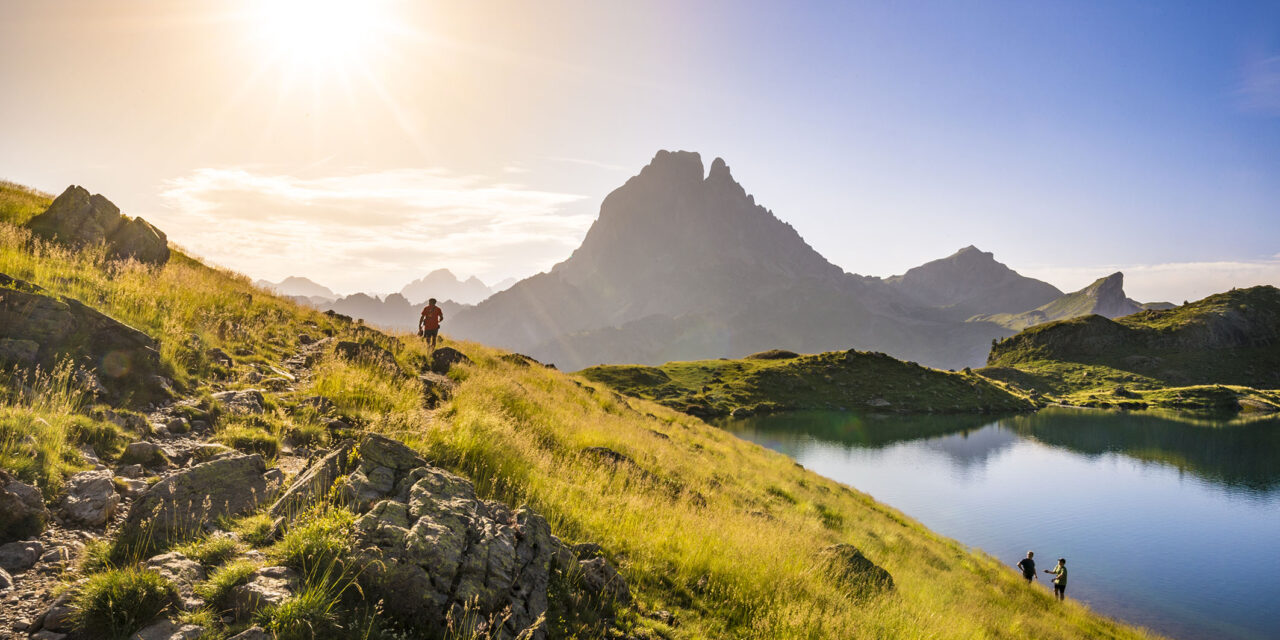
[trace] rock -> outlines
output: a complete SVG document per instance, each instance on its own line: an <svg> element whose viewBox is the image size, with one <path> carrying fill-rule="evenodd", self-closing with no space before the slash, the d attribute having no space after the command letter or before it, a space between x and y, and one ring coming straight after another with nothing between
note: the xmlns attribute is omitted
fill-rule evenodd
<svg viewBox="0 0 1280 640"><path fill-rule="evenodd" d="M183 434L188 433L191 429L190 423L186 418L180 417L176 417L167 421L165 425L171 434Z"/></svg>
<svg viewBox="0 0 1280 640"><path fill-rule="evenodd" d="M291 383L288 379L279 376L262 379L261 385L268 390L277 391L283 391L288 389Z"/></svg>
<svg viewBox="0 0 1280 640"><path fill-rule="evenodd" d="M422 385L423 393L428 408L433 408L441 402L449 400L458 385L446 376L431 372L418 375L419 381Z"/></svg>
<svg viewBox="0 0 1280 640"><path fill-rule="evenodd" d="M460 363L471 364L472 360L464 354L453 348L449 347L442 347L435 350L431 355L431 360L430 367L433 372L440 374L447 374L453 365Z"/></svg>
<svg viewBox="0 0 1280 640"><path fill-rule="evenodd" d="M117 476L125 478L140 478L145 472L145 470L141 464L130 464L119 467L117 470Z"/></svg>
<svg viewBox="0 0 1280 640"><path fill-rule="evenodd" d="M302 400L300 404L304 406L309 406L313 408L318 412L322 414L329 414L335 411L336 407L331 400L323 396L310 396Z"/></svg>
<svg viewBox="0 0 1280 640"><path fill-rule="evenodd" d="M175 474L154 485L133 503L122 529L122 536L151 535L156 544L166 544L170 539L191 534L222 516L236 516L253 510L270 497L267 481L264 477L265 465L259 454L226 457L198 464Z"/></svg>
<svg viewBox="0 0 1280 640"><path fill-rule="evenodd" d="M260 627L254 626L230 638L229 640L273 640L273 636Z"/></svg>
<svg viewBox="0 0 1280 640"><path fill-rule="evenodd" d="M13 577L3 568L0 568L0 591L5 591L11 589L14 585Z"/></svg>
<svg viewBox="0 0 1280 640"><path fill-rule="evenodd" d="M206 572L200 563L178 552L171 552L155 556L146 561L145 568L156 572L172 582L183 601L188 603L194 596L194 585L206 579Z"/></svg>
<svg viewBox="0 0 1280 640"><path fill-rule="evenodd" d="M279 604L293 595L295 586L298 582L298 575L290 569L283 567L265 567L255 572L247 583L234 587L230 593L231 607L237 620L249 620L259 611L268 607Z"/></svg>
<svg viewBox="0 0 1280 640"><path fill-rule="evenodd" d="M367 465L371 468L380 466L389 468L398 472L425 466L425 461L414 451L401 442L376 434L367 434L360 443L359 450L362 468Z"/></svg>
<svg viewBox="0 0 1280 640"><path fill-rule="evenodd" d="M842 543L828 547L822 551L822 563L830 576L857 597L870 596L894 589L894 582L889 572L870 561L854 545Z"/></svg>
<svg viewBox="0 0 1280 640"><path fill-rule="evenodd" d="M611 464L632 463L632 459L624 454L602 446L594 446L583 449L584 453L591 455Z"/></svg>
<svg viewBox="0 0 1280 640"><path fill-rule="evenodd" d="M307 506L315 500L328 494L338 477L348 472L352 444L348 441L314 463L298 476L286 491L269 509L270 516L277 517L292 514Z"/></svg>
<svg viewBox="0 0 1280 640"><path fill-rule="evenodd" d="M597 557L587 560L581 560L578 567L582 573L584 587L593 594L608 600L621 604L628 604L631 600L631 595L626 581L604 557Z"/></svg>
<svg viewBox="0 0 1280 640"><path fill-rule="evenodd" d="M230 447L220 444L214 443L203 443L192 449L192 455L194 459L203 462L227 455L235 454L236 450Z"/></svg>
<svg viewBox="0 0 1280 640"><path fill-rule="evenodd" d="M0 340L27 341L40 346L30 359L27 347L8 342L11 351L20 348L25 360L16 363L23 367L38 366L49 369L64 359L93 364L96 385L106 391L108 399L117 400L129 398L136 402L146 402L163 396L150 379L161 367L160 357L153 340L145 334L71 298L53 294L35 285L0 273ZM92 336L93 340L85 340L82 336Z"/></svg>
<svg viewBox="0 0 1280 640"><path fill-rule="evenodd" d="M53 601L50 606L38 619L38 626L43 631L60 633L71 631L75 614L75 610L71 603L72 597L71 593L64 593Z"/></svg>
<svg viewBox="0 0 1280 640"><path fill-rule="evenodd" d="M65 640L69 634L51 631L47 629L44 629L33 633L29 636L30 640Z"/></svg>
<svg viewBox="0 0 1280 640"><path fill-rule="evenodd" d="M162 448L155 443L144 441L137 441L127 445L120 459L123 464L138 464L146 466L157 466L161 467L168 466L169 461Z"/></svg>
<svg viewBox="0 0 1280 640"><path fill-rule="evenodd" d="M221 349L216 347L208 349L205 353L206 357L213 363L225 367L230 367L234 365L234 362L231 356Z"/></svg>
<svg viewBox="0 0 1280 640"><path fill-rule="evenodd" d="M117 486L125 497L133 498L140 495L148 489L149 485L147 481L139 479L117 478Z"/></svg>
<svg viewBox="0 0 1280 640"><path fill-rule="evenodd" d="M403 625L425 628L443 628L450 615L458 616L469 602L473 619L495 623L490 637L511 639L524 631L537 638L545 633L534 627L546 612L551 560L555 545L546 521L528 509L511 510L501 503L478 500L470 481L427 465L407 469L378 464L392 473L392 497L379 501L356 522L357 545L363 550L362 565L369 568L360 576L367 593L383 600L385 613ZM362 455L359 472L375 476L373 463Z"/></svg>
<svg viewBox="0 0 1280 640"><path fill-rule="evenodd" d="M80 472L71 476L67 481L65 494L60 503L60 514L62 518L72 523L89 526L102 526L114 515L121 500L115 489L110 470Z"/></svg>
<svg viewBox="0 0 1280 640"><path fill-rule="evenodd" d="M83 550L84 545L78 542L73 541L53 546L47 549L41 556L39 562L42 564L54 564L61 565L70 561Z"/></svg>
<svg viewBox="0 0 1280 640"><path fill-rule="evenodd" d="M0 361L24 364L34 364L39 350L39 344L30 340L5 338L0 340Z"/></svg>
<svg viewBox="0 0 1280 640"><path fill-rule="evenodd" d="M130 219L122 215L116 206L100 194L91 195L83 187L72 185L53 201L46 211L30 220L27 225L37 237L76 247L102 242L106 244L108 257L115 259L132 258L144 263L158 266L166 263L170 255L165 234L141 218Z"/></svg>
<svg viewBox="0 0 1280 640"><path fill-rule="evenodd" d="M43 554L44 548L43 544L36 540L12 542L0 545L0 569L16 573L25 571L35 565Z"/></svg>
<svg viewBox="0 0 1280 640"><path fill-rule="evenodd" d="M257 414L263 412L265 401L261 391L253 389L235 391L228 391L212 394L212 397L220 402L225 410L234 414Z"/></svg>
<svg viewBox="0 0 1280 640"><path fill-rule="evenodd" d="M353 361L361 361L371 363L395 371L400 370L393 353L370 341L359 342L347 341L340 341L335 344L335 353L341 357Z"/></svg>
<svg viewBox="0 0 1280 640"><path fill-rule="evenodd" d="M48 515L44 506L43 497L38 489L21 481L0 469L0 543L38 534L42 530Z"/></svg>
<svg viewBox="0 0 1280 640"><path fill-rule="evenodd" d="M162 619L149 625L130 636L130 640L194 640L202 636L205 628L197 625L185 624L169 619Z"/></svg>

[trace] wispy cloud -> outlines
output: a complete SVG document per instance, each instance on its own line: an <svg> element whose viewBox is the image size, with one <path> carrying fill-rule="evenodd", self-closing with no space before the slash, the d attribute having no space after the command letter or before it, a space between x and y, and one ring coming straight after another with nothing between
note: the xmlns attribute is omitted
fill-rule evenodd
<svg viewBox="0 0 1280 640"><path fill-rule="evenodd" d="M1249 261L1223 261L1104 265L1085 267L1051 267L1018 269L1025 275L1045 280L1067 291L1080 289L1098 278L1121 270L1125 275L1125 290L1130 297L1144 302L1165 301L1180 303L1186 300L1195 300L1236 287L1245 287L1268 284L1280 287L1280 254L1271 258Z"/></svg>
<svg viewBox="0 0 1280 640"><path fill-rule="evenodd" d="M434 268L447 267L460 274L530 273L549 267L576 247L593 219L590 215L564 213L564 207L586 196L542 191L478 176L463 176L436 169L403 169L308 178L266 173L244 168L205 168L166 182L161 195L170 210L163 227L176 242L213 261L263 278L305 274L338 290L393 290Z"/></svg>
<svg viewBox="0 0 1280 640"><path fill-rule="evenodd" d="M1280 116L1280 55L1259 56L1246 62L1243 69L1243 79L1237 92L1242 108L1250 112L1273 116Z"/></svg>
<svg viewBox="0 0 1280 640"><path fill-rule="evenodd" d="M588 166L614 171L628 171L628 168L620 165L613 164L587 159L558 156L546 156L545 159L550 161Z"/></svg>

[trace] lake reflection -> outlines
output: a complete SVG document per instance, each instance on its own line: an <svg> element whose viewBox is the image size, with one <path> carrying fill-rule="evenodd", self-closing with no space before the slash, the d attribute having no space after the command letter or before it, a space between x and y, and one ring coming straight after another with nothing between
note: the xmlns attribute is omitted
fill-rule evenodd
<svg viewBox="0 0 1280 640"><path fill-rule="evenodd" d="M1013 563L1032 548L1051 566L1051 558L1066 556L1073 569L1069 594L1102 612L1179 638L1274 638L1280 636L1280 553L1275 546L1280 533L1280 421L1273 419L1237 424L1208 421L1189 422L1151 415L1051 409L1034 414L1000 418L965 416L867 416L837 412L805 412L729 421L722 424L742 437L787 454L812 470L860 489L914 517L932 529Z"/></svg>

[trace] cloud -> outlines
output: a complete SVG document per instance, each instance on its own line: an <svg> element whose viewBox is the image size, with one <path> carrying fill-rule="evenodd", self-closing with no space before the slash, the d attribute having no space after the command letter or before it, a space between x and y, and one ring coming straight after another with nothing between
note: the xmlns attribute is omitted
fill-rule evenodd
<svg viewBox="0 0 1280 640"><path fill-rule="evenodd" d="M1023 274L1048 281L1067 291L1078 290L1100 277L1119 271L1125 273L1125 291L1130 297L1143 302L1162 301L1180 303L1186 300L1195 300L1236 287L1247 287L1267 284L1280 287L1280 254L1271 258L1251 261L1215 261L1148 264L1106 265L1087 267L1052 267L1019 269Z"/></svg>
<svg viewBox="0 0 1280 640"><path fill-rule="evenodd" d="M1237 92L1241 106L1245 111L1274 116L1280 116L1280 54L1270 56L1260 56L1246 62L1243 69L1243 78Z"/></svg>
<svg viewBox="0 0 1280 640"><path fill-rule="evenodd" d="M581 240L594 217L564 212L565 206L586 198L579 195L542 191L478 176L462 176L435 169L402 169L307 178L258 172L244 168L204 168L166 182L160 196L170 211L163 220L164 229L176 243L211 261L260 277L276 278L303 274L338 290L392 291L435 268L447 267L460 274L523 274L543 270L567 256Z"/></svg>

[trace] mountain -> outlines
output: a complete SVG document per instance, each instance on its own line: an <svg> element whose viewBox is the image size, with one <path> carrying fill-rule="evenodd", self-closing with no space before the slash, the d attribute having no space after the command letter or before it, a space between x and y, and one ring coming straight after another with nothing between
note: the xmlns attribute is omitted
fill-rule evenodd
<svg viewBox="0 0 1280 640"><path fill-rule="evenodd" d="M412 332L416 331L421 309L426 303L413 303L402 294L394 293L382 298L362 293L358 293L315 305L321 311L333 311L387 330ZM448 322L456 314L468 306L446 300L437 304L445 314L444 329L448 333Z"/></svg>
<svg viewBox="0 0 1280 640"><path fill-rule="evenodd" d="M993 346L985 373L1026 389L1075 404L1140 408L1163 406L1174 408L1240 408L1246 404L1258 409L1276 410L1275 400L1254 401L1259 395L1254 390L1280 388L1280 290L1270 285L1243 289L1234 289L1171 309L1142 311L1114 319L1095 314L1033 326Z"/></svg>
<svg viewBox="0 0 1280 640"><path fill-rule="evenodd" d="M975 316L975 320L994 322L1014 330L1019 330L1047 322L1096 314L1108 318L1116 318L1129 315L1147 309L1168 309L1174 306L1168 303L1140 303L1127 297L1123 289L1123 273L1117 272L1094 282L1081 290L1064 295L1031 310L1020 313L1008 313Z"/></svg>
<svg viewBox="0 0 1280 640"><path fill-rule="evenodd" d="M415 303L424 302L431 298L435 298L439 301L450 300L463 304L475 304L490 296L493 291L474 275L464 281L458 279L449 269L438 269L408 284L400 291L400 295Z"/></svg>
<svg viewBox="0 0 1280 640"><path fill-rule="evenodd" d="M1062 296L1063 292L1048 283L1021 275L995 259L992 253L982 251L971 245L948 257L932 261L885 280L888 284L922 305L942 308L958 320L964 320L976 314L1015 313L1037 308Z"/></svg>
<svg viewBox="0 0 1280 640"><path fill-rule="evenodd" d="M607 362L657 364L670 360L732 357L773 348L813 352L849 349L877 350L936 366L957 368L983 362L992 338L1008 335L1009 330L989 322L957 322L953 313L916 300L884 280L845 273L811 248L795 230L758 203L733 178L728 165L717 157L706 171L698 153L659 151L648 165L602 201L599 216L576 251L550 271L526 279L459 314L450 335L506 346L571 369Z"/></svg>
<svg viewBox="0 0 1280 640"><path fill-rule="evenodd" d="M300 297L308 299L317 298L332 300L340 297L331 290L305 277L289 276L279 282L272 282L260 279L254 282L255 286L271 290L283 295L291 297Z"/></svg>

